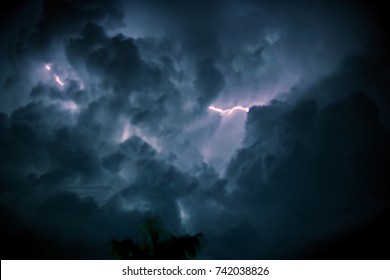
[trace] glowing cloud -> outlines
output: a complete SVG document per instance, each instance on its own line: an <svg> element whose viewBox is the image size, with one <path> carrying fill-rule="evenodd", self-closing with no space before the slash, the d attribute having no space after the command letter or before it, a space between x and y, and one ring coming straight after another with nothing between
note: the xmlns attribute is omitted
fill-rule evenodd
<svg viewBox="0 0 390 280"><path fill-rule="evenodd" d="M73 101L66 101L61 103L61 107L66 110L73 113L78 112L80 108L79 108L78 104L77 104Z"/></svg>
<svg viewBox="0 0 390 280"><path fill-rule="evenodd" d="M122 143L126 141L131 135L132 134L131 132L131 128L129 123L127 122L126 122L123 129L122 133L120 137L120 143Z"/></svg>
<svg viewBox="0 0 390 280"><path fill-rule="evenodd" d="M179 209L179 211L180 219L182 224L186 223L189 219L190 217L186 210L183 207L182 203L178 201L177 200L177 205Z"/></svg>
<svg viewBox="0 0 390 280"><path fill-rule="evenodd" d="M45 64L45 69L49 71L51 71L51 67L50 64Z"/></svg>
<svg viewBox="0 0 390 280"><path fill-rule="evenodd" d="M240 111L249 112L249 108L247 107L239 106L235 106L229 109L224 109L218 108L214 106L209 106L208 109L219 113L222 115L228 115L234 112L235 111Z"/></svg>

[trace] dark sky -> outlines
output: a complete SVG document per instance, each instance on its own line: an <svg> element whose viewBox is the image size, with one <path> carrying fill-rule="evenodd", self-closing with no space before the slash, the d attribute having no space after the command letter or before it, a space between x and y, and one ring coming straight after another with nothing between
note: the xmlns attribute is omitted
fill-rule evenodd
<svg viewBox="0 0 390 280"><path fill-rule="evenodd" d="M389 32L384 1L297 1L226 0L194 1L165 0L161 1L46 0L42 1L6 1L1 3L0 102L0 238L1 258L48 259L111 259L110 242L112 238L134 238L139 224L148 216L159 217L167 230L177 235L203 233L206 241L199 258L214 259L390 258L388 234L390 183L390 85ZM210 105L225 110L239 105L246 109L224 114L211 110Z"/></svg>

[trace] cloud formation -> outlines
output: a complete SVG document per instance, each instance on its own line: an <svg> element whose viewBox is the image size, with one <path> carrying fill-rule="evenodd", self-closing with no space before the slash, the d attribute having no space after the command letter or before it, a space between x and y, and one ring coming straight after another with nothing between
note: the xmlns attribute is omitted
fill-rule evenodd
<svg viewBox="0 0 390 280"><path fill-rule="evenodd" d="M347 255L331 248L322 256L324 246L330 248L342 238L359 241L362 233L367 234L385 249L375 257L384 257L389 241L378 233L388 212L390 178L387 171L390 165L389 136L389 67L387 30L379 2L325 1L211 1L206 3L174 1L73 1L57 0L26 3L15 9L15 15L5 19L9 27L1 31L7 45L2 47L7 56L2 56L0 108L0 195L2 258L63 259L111 259L109 243L111 238L137 237L137 227L146 216L159 216L167 229L177 234L202 232L207 241L200 258L257 259L353 256L356 251L352 241ZM237 110L226 116L210 110L209 105L221 108L246 107L249 111ZM34 15L21 22L28 7ZM366 246L359 256L369 258Z"/></svg>

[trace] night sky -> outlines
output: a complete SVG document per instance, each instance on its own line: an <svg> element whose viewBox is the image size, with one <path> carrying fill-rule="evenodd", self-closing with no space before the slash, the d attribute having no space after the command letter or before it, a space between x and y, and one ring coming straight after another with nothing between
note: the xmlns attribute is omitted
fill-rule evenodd
<svg viewBox="0 0 390 280"><path fill-rule="evenodd" d="M139 226L146 217L158 217L166 230L177 236L202 233L204 238L198 259L390 259L389 201L390 195L390 59L389 23L384 1L234 0L184 1L177 0L113 1L100 0L82 1L65 0L23 1L1 1L0 62L0 251L1 259L113 259L109 243L113 239L137 239Z"/></svg>

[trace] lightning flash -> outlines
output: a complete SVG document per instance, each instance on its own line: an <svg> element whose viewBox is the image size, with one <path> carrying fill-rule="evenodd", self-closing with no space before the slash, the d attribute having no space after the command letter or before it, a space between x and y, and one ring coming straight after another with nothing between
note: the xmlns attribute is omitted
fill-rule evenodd
<svg viewBox="0 0 390 280"><path fill-rule="evenodd" d="M229 115L235 111L240 111L249 112L249 108L247 107L239 106L235 106L229 109L224 109L218 108L214 106L209 106L208 109L219 113L222 115Z"/></svg>
<svg viewBox="0 0 390 280"><path fill-rule="evenodd" d="M55 80L60 86L64 86L64 83L58 75L55 75Z"/></svg>
<svg viewBox="0 0 390 280"><path fill-rule="evenodd" d="M60 77L56 74L54 74L54 79L56 83L62 87L65 85L65 84ZM50 64L45 64L44 66L47 71L53 73L52 68Z"/></svg>

